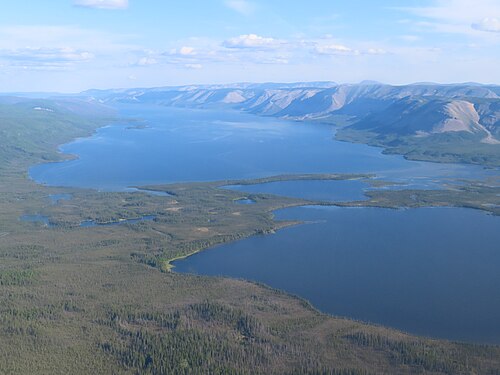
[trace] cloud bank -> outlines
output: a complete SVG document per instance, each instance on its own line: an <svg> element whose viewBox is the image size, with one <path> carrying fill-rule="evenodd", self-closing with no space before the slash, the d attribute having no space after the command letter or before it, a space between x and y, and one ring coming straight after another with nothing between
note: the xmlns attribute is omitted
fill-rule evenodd
<svg viewBox="0 0 500 375"><path fill-rule="evenodd" d="M484 18L484 19L477 23L472 24L472 28L482 31L500 33L500 19L496 18Z"/></svg>
<svg viewBox="0 0 500 375"><path fill-rule="evenodd" d="M223 46L227 48L233 48L237 49L240 48L250 48L259 49L274 48L282 44L282 42L273 38L265 37L260 36L255 34L248 34L246 35L241 35L237 37L231 38L223 42Z"/></svg>

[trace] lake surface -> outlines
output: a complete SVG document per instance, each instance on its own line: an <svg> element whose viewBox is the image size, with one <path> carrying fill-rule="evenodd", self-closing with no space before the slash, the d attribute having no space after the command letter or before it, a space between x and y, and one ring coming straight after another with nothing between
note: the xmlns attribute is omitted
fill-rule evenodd
<svg viewBox="0 0 500 375"><path fill-rule="evenodd" d="M210 249L174 263L176 272L209 275L221 275L258 281L306 298L320 310L333 314L394 327L416 334L458 340L500 344L500 271L500 218L469 209L437 208L426 208L407 210L395 210L367 208L306 207L282 210L276 213L277 219L302 220L311 223L284 229L273 235L258 236Z"/></svg>
<svg viewBox="0 0 500 375"><path fill-rule="evenodd" d="M228 189L250 193L262 193L286 196L311 200L334 201L341 201L364 200L368 198L362 193L369 185L359 180L297 180L295 181L280 181L257 184L249 185L234 185L224 186Z"/></svg>
<svg viewBox="0 0 500 375"><path fill-rule="evenodd" d="M124 190L132 186L185 181L205 181L262 177L290 173L377 173L380 177L422 186L431 186L443 178L463 178L478 177L494 173L475 166L407 161L401 156L381 154L381 149L359 144L335 141L333 128L327 125L286 121L265 117L258 117L233 111L212 111L127 105L121 108L121 115L145 120L148 128L134 129L126 124L101 128L92 137L80 139L60 147L61 152L78 155L78 159L70 161L37 165L30 169L30 176L38 182L54 186L71 186L95 188L101 190Z"/></svg>
<svg viewBox="0 0 500 375"><path fill-rule="evenodd" d="M500 326L497 319L500 314L500 236L500 218L465 209L426 209L406 210L318 208L309 207L285 210L277 213L279 219L307 220L310 224L284 229L275 235L255 237L209 250L176 263L176 271L254 279L307 298L319 309L334 314L378 323L419 334L463 340L500 343ZM33 166L29 175L39 183L55 186L85 187L113 191L137 191L137 186L175 182L255 178L281 174L304 173L375 173L379 178L405 184L386 188L436 188L452 179L484 178L498 175L498 169L488 170L475 166L408 161L398 155L383 155L380 148L335 141L333 128L327 125L284 121L234 112L181 109L129 105L120 107L121 115L144 120L144 126L134 127L125 124L101 128L93 136L61 146L61 152L78 155L76 160ZM362 199L366 185L360 181L291 181L240 187L244 200L234 204L251 203L251 192L280 194L309 199L336 200ZM34 216L23 219L44 224L47 218Z"/></svg>

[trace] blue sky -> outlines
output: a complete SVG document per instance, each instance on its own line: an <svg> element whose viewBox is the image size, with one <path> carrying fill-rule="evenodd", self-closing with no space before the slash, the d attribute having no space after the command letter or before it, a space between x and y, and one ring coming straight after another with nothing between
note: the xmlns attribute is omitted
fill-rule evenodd
<svg viewBox="0 0 500 375"><path fill-rule="evenodd" d="M17 0L3 3L0 15L0 91L51 91L74 92L90 88L142 87L207 83L252 82L284 82L326 80L341 82L358 82L364 80L376 80L397 85L419 81L500 83L500 0L310 0L306 1L262 0L63 0Z"/></svg>

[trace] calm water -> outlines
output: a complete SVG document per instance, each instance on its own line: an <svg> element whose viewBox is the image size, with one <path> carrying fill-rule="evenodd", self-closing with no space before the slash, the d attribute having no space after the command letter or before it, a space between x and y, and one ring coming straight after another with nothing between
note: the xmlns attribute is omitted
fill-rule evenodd
<svg viewBox="0 0 500 375"><path fill-rule="evenodd" d="M210 249L175 263L176 272L210 275L222 275L259 281L301 296L309 300L322 311L394 327L417 334L452 339L500 344L500 271L500 218L469 209L436 208L405 210L362 208L307 207L283 210L277 213L277 219L298 219L314 223L287 228L274 235L258 236Z"/></svg>
<svg viewBox="0 0 500 375"><path fill-rule="evenodd" d="M358 180L306 180L302 181L281 181L251 185L233 185L227 186L224 188L251 193L263 193L288 196L312 200L333 201L340 201L363 200L368 198L363 194L363 190L369 186L365 183Z"/></svg>
<svg viewBox="0 0 500 375"><path fill-rule="evenodd" d="M190 110L140 106L126 106L121 109L122 115L147 120L148 129L131 129L128 125L104 127L98 130L94 136L69 143L60 148L62 152L78 155L79 159L67 162L37 165L30 169L30 176L38 182L56 186L89 187L104 190L123 190L130 186L183 181L197 181L261 177L286 173L318 173L341 172L347 173L374 172L385 178L410 180L421 185L433 184L436 178L453 177L476 177L487 173L479 167L406 161L400 156L382 154L380 149L363 145L334 141L332 127L326 125L299 123L259 117L235 112Z"/></svg>
<svg viewBox="0 0 500 375"><path fill-rule="evenodd" d="M391 211L380 209L297 208L277 213L279 218L301 219L315 223L285 229L272 236L256 237L213 249L176 263L177 271L227 275L258 280L307 298L320 309L331 313L388 325L419 334L458 339L500 343L500 326L496 319L500 314L500 247L500 218L465 209L423 209L404 211ZM481 178L498 174L498 170L485 170L480 167L407 161L399 156L382 154L380 149L333 140L333 129L326 125L289 122L232 112L208 111L137 106L123 106L121 115L144 119L147 127L133 130L126 124L101 128L91 137L61 146L61 152L79 155L77 160L34 166L30 171L31 177L41 183L56 186L88 187L103 190L130 191L141 185L174 182L251 178L290 173L376 173L380 178L407 183L407 187L434 188L450 178ZM313 199L336 200L362 199L363 182L358 181L297 181L240 187L244 191L267 192ZM30 220L44 223L44 218L37 217Z"/></svg>

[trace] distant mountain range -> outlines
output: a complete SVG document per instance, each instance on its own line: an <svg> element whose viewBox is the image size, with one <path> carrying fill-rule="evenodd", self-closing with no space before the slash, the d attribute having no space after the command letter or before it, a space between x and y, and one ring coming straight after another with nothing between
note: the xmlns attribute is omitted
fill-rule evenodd
<svg viewBox="0 0 500 375"><path fill-rule="evenodd" d="M94 100L104 104L123 103L140 103L182 107L211 108L230 108L264 116L270 116L299 121L319 121L340 126L337 135L339 139L370 144L384 147L387 152L402 154L411 159L452 162L462 162L500 166L500 86L471 83L445 85L429 83L422 83L400 86L393 86L370 81L366 81L359 84L339 84L332 82L304 82L288 84L271 83L259 84L244 83L225 85L209 85L117 90L90 90L79 94L87 100Z"/></svg>

